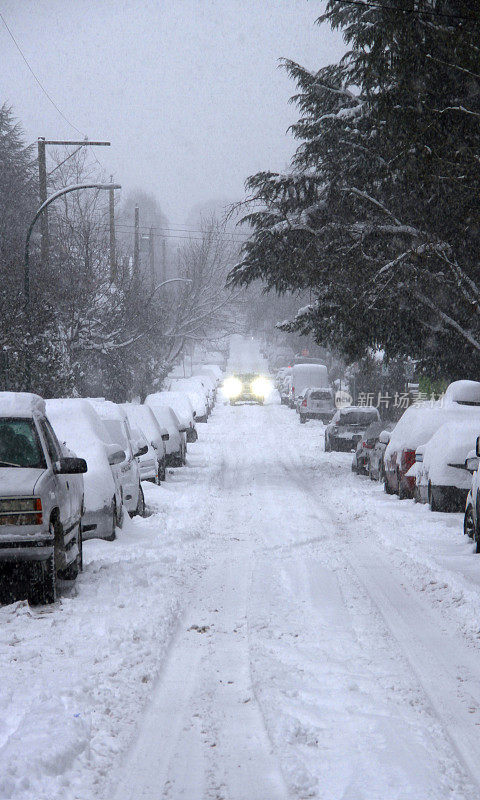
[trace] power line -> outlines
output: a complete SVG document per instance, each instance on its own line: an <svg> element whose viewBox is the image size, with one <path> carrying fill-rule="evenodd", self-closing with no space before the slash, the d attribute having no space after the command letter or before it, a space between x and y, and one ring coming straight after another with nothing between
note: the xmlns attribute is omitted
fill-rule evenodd
<svg viewBox="0 0 480 800"><path fill-rule="evenodd" d="M0 17L6 29L27 67L40 88L62 118L77 132L82 135L82 132L68 119L55 102L43 85L33 70L7 23L0 11Z"/></svg>
<svg viewBox="0 0 480 800"><path fill-rule="evenodd" d="M161 231L165 231L171 233L204 234L208 232L199 229L181 228L177 228L158 226ZM244 236L249 234L244 234L232 231L218 231L218 234L225 237L229 237L234 236L244 238ZM130 229L134 229L135 226L127 223L117 223L116 227ZM139 226L142 231L149 232L151 227L147 225ZM161 235L160 233L155 235Z"/></svg>
<svg viewBox="0 0 480 800"><path fill-rule="evenodd" d="M370 8L380 10L387 10L396 12L401 14L418 15L427 15L445 18L455 20L471 21L480 23L480 20L476 17L449 13L440 11L436 9L417 9L413 8L409 9L403 9L395 6L378 3L369 2L361 0L335 0L341 4L355 6L361 8Z"/></svg>

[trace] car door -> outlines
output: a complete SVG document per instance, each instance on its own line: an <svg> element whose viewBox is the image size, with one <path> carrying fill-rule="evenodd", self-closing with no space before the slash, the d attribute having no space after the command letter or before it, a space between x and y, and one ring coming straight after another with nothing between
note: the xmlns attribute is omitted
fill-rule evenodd
<svg viewBox="0 0 480 800"><path fill-rule="evenodd" d="M68 475L60 475L54 473L53 478L60 516L60 521L64 530L68 530L71 524L72 508L70 492L70 484ZM62 457L62 449L60 444L48 421L44 418L40 418L38 421L39 426L51 464L51 466Z"/></svg>

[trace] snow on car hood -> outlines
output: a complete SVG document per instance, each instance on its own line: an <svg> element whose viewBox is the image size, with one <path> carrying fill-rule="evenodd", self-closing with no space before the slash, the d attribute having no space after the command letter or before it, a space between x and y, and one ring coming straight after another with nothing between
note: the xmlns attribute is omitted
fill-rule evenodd
<svg viewBox="0 0 480 800"><path fill-rule="evenodd" d="M38 480L45 471L42 467L38 469L34 468L0 467L0 496L8 496L33 495Z"/></svg>

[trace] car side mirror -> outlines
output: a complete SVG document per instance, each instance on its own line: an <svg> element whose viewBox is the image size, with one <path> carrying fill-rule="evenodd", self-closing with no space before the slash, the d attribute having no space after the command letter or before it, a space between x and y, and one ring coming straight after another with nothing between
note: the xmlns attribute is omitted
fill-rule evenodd
<svg viewBox="0 0 480 800"><path fill-rule="evenodd" d="M197 414L197 412L195 411L193 411L193 417L196 418Z"/></svg>
<svg viewBox="0 0 480 800"><path fill-rule="evenodd" d="M477 471L479 467L480 459L479 455L474 457L471 457L466 459L465 463L465 467L469 472L473 473Z"/></svg>
<svg viewBox="0 0 480 800"><path fill-rule="evenodd" d="M148 451L148 446L146 445L139 445L137 450L134 455L135 459L141 456L146 454Z"/></svg>
<svg viewBox="0 0 480 800"><path fill-rule="evenodd" d="M170 435L169 437L169 433L164 433L166 434L162 434L162 441L167 442L165 441L169 441Z"/></svg>
<svg viewBox="0 0 480 800"><path fill-rule="evenodd" d="M108 461L110 466L118 465L119 464L126 460L126 452L117 445L115 444L110 446L108 450Z"/></svg>
<svg viewBox="0 0 480 800"><path fill-rule="evenodd" d="M187 433L188 429L187 427L181 427L183 428L179 428L179 432L182 433Z"/></svg>
<svg viewBox="0 0 480 800"><path fill-rule="evenodd" d="M85 460L81 458L71 457L62 457L53 464L53 470L55 474L83 474L87 472L87 464Z"/></svg>

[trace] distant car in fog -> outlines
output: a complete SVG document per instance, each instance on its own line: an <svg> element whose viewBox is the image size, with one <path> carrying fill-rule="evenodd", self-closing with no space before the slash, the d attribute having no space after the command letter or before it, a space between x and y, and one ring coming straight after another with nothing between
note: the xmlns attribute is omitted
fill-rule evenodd
<svg viewBox="0 0 480 800"><path fill-rule="evenodd" d="M328 452L333 450L342 451L349 451L355 448L358 442L362 437L369 425L380 420L380 414L376 408L370 407L349 406L337 410L330 423L325 430L325 451Z"/></svg>

